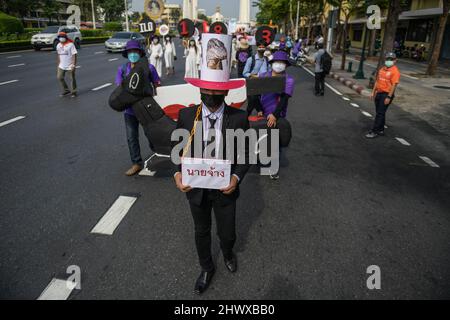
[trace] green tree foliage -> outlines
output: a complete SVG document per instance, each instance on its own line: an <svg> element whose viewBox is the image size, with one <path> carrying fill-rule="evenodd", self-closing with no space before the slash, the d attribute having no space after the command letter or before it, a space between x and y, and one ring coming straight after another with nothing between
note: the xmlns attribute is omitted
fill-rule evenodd
<svg viewBox="0 0 450 320"><path fill-rule="evenodd" d="M108 21L118 21L123 20L123 16L125 9L123 0L96 0L96 5L104 10L105 14L105 20Z"/></svg>
<svg viewBox="0 0 450 320"><path fill-rule="evenodd" d="M6 14L2 12L0 12L0 34L1 34L22 33L24 30L23 26L20 20L15 17Z"/></svg>

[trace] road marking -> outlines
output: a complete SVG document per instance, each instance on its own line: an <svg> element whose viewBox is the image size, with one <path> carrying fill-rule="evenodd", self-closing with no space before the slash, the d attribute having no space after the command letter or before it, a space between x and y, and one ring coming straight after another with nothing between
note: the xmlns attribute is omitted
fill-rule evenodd
<svg viewBox="0 0 450 320"><path fill-rule="evenodd" d="M404 139L402 138L396 137L395 139L401 143L402 144L406 146L411 146L411 144Z"/></svg>
<svg viewBox="0 0 450 320"><path fill-rule="evenodd" d="M98 51L100 52L96 52L93 54L103 54L105 52L103 51Z"/></svg>
<svg viewBox="0 0 450 320"><path fill-rule="evenodd" d="M67 300L74 288L75 287L72 282L68 282L67 280L64 280L53 278L49 284L41 294L37 300Z"/></svg>
<svg viewBox="0 0 450 320"><path fill-rule="evenodd" d="M363 115L368 116L366 117L371 117L373 116L369 113L365 111L361 111Z"/></svg>
<svg viewBox="0 0 450 320"><path fill-rule="evenodd" d="M124 217L137 199L136 197L120 196L113 204L97 224L91 231L91 233L94 233L108 235L112 235L114 231Z"/></svg>
<svg viewBox="0 0 450 320"><path fill-rule="evenodd" d="M112 83L107 83L105 84L100 86L93 89L91 90L93 91L97 91L101 89L105 88L112 85Z"/></svg>
<svg viewBox="0 0 450 320"><path fill-rule="evenodd" d="M420 160L421 159L426 163L432 167L439 168L439 165L437 164L429 158L425 156L419 156Z"/></svg>
<svg viewBox="0 0 450 320"><path fill-rule="evenodd" d="M26 63L23 63L19 64L9 65L8 68L16 67L20 66L24 66L25 64Z"/></svg>
<svg viewBox="0 0 450 320"><path fill-rule="evenodd" d="M2 127L14 122L25 118L25 116L19 116L14 118L0 123L0 127Z"/></svg>
<svg viewBox="0 0 450 320"><path fill-rule="evenodd" d="M76 70L77 69L81 68L81 66L76 66Z"/></svg>
<svg viewBox="0 0 450 320"><path fill-rule="evenodd" d="M359 105L355 103L350 103L350 105L356 108L359 108Z"/></svg>
<svg viewBox="0 0 450 320"><path fill-rule="evenodd" d="M109 62L118 60L120 58L111 58L113 59L108 59Z"/></svg>
<svg viewBox="0 0 450 320"><path fill-rule="evenodd" d="M15 56L11 56L5 57L8 59L17 58L22 56L20 55L13 55Z"/></svg>
<svg viewBox="0 0 450 320"><path fill-rule="evenodd" d="M407 74L404 74L402 75L408 78L414 79L415 80L419 80L419 78L412 76L411 76Z"/></svg>
<svg viewBox="0 0 450 320"><path fill-rule="evenodd" d="M350 101L350 99L346 97L342 97L342 99L346 101Z"/></svg>
<svg viewBox="0 0 450 320"><path fill-rule="evenodd" d="M11 81L1 82L0 85L3 85L11 83L17 82L20 80L9 80Z"/></svg>

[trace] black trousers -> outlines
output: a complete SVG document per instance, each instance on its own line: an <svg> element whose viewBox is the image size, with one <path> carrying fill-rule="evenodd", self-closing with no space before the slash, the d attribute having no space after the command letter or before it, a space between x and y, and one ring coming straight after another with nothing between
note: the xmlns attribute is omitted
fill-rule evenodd
<svg viewBox="0 0 450 320"><path fill-rule="evenodd" d="M211 241L212 209L214 209L218 236L220 240L220 246L223 254L226 259L232 259L232 250L236 240L235 225L236 201L232 201L229 205L223 206L219 205L218 199L220 195L220 190L204 190L203 194L203 198L200 206L195 205L190 201L190 207L194 222L195 228L195 242L201 268L206 271L211 271L214 267L211 251Z"/></svg>
<svg viewBox="0 0 450 320"><path fill-rule="evenodd" d="M323 72L316 72L315 75L315 94L322 94L324 93L325 83L325 73Z"/></svg>
<svg viewBox="0 0 450 320"><path fill-rule="evenodd" d="M256 112L258 112L262 111L262 108L260 100L261 96L259 95L255 95L251 96L247 96L247 103L248 103L247 107L247 111L248 115L251 115L254 109Z"/></svg>
<svg viewBox="0 0 450 320"><path fill-rule="evenodd" d="M386 98L389 94L385 92L380 92L376 94L375 99L376 115L372 131L376 133L378 133L382 131L384 131L385 121L385 115L390 103L386 105L384 102Z"/></svg>

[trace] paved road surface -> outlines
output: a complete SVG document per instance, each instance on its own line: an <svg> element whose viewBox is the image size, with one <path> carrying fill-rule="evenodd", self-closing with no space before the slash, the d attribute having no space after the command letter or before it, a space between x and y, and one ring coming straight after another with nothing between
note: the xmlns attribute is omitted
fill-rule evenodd
<svg viewBox="0 0 450 320"><path fill-rule="evenodd" d="M313 77L303 69L290 69L296 80L295 94L290 103L288 115L293 127L293 139L284 157L279 181L272 181L253 170L244 181L238 207L238 238L236 249L239 261L239 272L233 275L226 273L215 237L214 248L218 269L210 289L201 298L192 294L194 281L199 272L193 240L193 225L184 195L176 191L171 177L126 177L123 173L130 165L122 114L113 111L106 105L112 86L95 91L91 89L113 82L116 70L124 60L119 54L106 54L101 46L89 46L81 49L78 70L79 98L58 98L59 89L56 79L55 53L47 51L0 55L0 123L21 116L25 118L0 126L1 155L0 164L0 299L37 299L53 278L67 279L66 268L74 264L81 268L81 290L73 290L68 299L344 299L450 298L450 174L449 139L414 116L392 106L388 116L387 137L369 141L362 137L371 124L374 111L371 102L358 97L330 80L342 96L328 89L324 98L312 96ZM91 234L91 230L121 194L138 198L112 235ZM381 290L366 289L367 269L372 264L381 268ZM182 83L183 59L176 62L178 75L170 79L163 79L164 85ZM440 167L433 167L418 156L426 156ZM145 156L151 153L143 138L141 144ZM401 144L396 137L406 140L410 145Z"/></svg>

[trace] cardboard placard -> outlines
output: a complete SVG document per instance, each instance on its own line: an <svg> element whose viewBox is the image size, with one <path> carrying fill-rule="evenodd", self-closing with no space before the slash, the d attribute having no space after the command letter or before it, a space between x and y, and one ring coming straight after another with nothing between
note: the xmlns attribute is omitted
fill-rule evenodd
<svg viewBox="0 0 450 320"><path fill-rule="evenodd" d="M193 21L189 19L182 19L178 24L178 31L181 37L189 38L192 37L195 31L195 26Z"/></svg>
<svg viewBox="0 0 450 320"><path fill-rule="evenodd" d="M247 94L250 96L253 95L258 95L268 93L281 93L285 91L286 77L262 77L260 78L252 78L246 79Z"/></svg>
<svg viewBox="0 0 450 320"><path fill-rule="evenodd" d="M230 184L231 172L231 161L227 160L194 158L182 158L182 184L193 188L214 189L221 189L226 187Z"/></svg>
<svg viewBox="0 0 450 320"><path fill-rule="evenodd" d="M209 29L210 34L211 33L222 34L228 34L228 29L226 25L222 22L216 22L212 23Z"/></svg>

